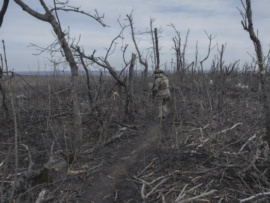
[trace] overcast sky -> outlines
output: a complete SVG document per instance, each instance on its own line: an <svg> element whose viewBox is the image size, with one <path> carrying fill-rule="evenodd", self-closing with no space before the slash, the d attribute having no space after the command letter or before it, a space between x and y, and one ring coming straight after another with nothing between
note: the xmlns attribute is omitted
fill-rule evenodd
<svg viewBox="0 0 270 203"><path fill-rule="evenodd" d="M129 24L126 20L126 14L130 14L133 9L134 28L136 33L143 32L149 29L150 18L155 18L154 27L161 28L162 26L163 32L160 36L159 42L161 49L160 54L162 67L166 64L169 66L173 57L175 61L174 52L172 48L173 44L172 39L175 35L174 30L168 25L173 24L177 30L181 32L182 44L184 41L188 30L190 30L186 52L186 58L189 64L195 59L196 45L198 41L198 55L200 60L206 57L209 41L205 31L210 35L216 36L212 43L214 47L209 58L205 63L205 68L209 67L212 60L218 53L217 48L221 49L221 44L227 44L224 56L226 64L232 63L237 60L241 60L241 65L252 60L249 54L254 55L254 47L247 32L243 30L241 23L241 16L237 8L242 9L242 5L240 0L69 0L69 5L77 7L94 15L96 8L101 15L105 14L104 23L110 27L104 27L96 21L89 17L76 13L59 12L59 16L61 23L63 29L70 29L70 33L71 37L77 39L81 37L79 44L84 48L86 54L89 55L96 49L96 56L104 56L105 52L105 48L109 47L112 40L120 33L121 29L117 21L119 19L122 24ZM30 45L31 43L43 47L47 47L55 40L51 26L47 23L34 18L24 11L12 0L11 0L0 31L0 39L5 41L8 62L10 70L21 71L52 70L52 65L47 61L52 58L49 54L33 55L39 53L36 48ZM269 0L252 0L252 5L254 28L259 31L259 38L263 46L264 54L268 52L270 41L270 25ZM118 40L118 44L115 51L109 58L110 63L117 69L121 69L123 62L121 48L122 44L129 44L126 54L126 60L130 59L132 52L135 52L130 33L129 27L124 30L124 41ZM149 34L135 35L143 57L150 51L151 43ZM32 9L41 13L45 13L38 0L24 0ZM44 0L48 5L52 5L53 0ZM4 0L0 0L1 6ZM1 44L1 53L3 53Z"/></svg>

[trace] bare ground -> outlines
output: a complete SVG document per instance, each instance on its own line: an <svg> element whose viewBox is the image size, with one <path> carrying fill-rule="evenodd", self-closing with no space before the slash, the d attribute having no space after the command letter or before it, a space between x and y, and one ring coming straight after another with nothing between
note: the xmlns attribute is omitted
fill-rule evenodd
<svg viewBox="0 0 270 203"><path fill-rule="evenodd" d="M153 121L148 121L142 134L137 137L130 140L124 145L120 146L115 146L110 157L104 160L104 166L100 172L89 179L84 184L84 190L82 198L88 201L98 203L123 202L141 202L140 197L140 192L136 184L131 180L134 174L139 174L144 167L145 167L150 155L154 153L158 145L159 131L159 124Z"/></svg>

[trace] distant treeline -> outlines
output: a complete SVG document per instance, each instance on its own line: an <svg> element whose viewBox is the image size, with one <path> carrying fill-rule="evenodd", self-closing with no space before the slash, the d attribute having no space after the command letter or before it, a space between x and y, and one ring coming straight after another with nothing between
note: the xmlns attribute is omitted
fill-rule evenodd
<svg viewBox="0 0 270 203"><path fill-rule="evenodd" d="M25 75L23 76L29 75L33 76L34 75L61 75L66 76L64 75L68 76L71 75L71 71L55 71L57 72L49 71L14 71L16 74L21 75ZM95 75L100 75L101 72L102 72L103 75L110 75L109 71L101 71L96 70L94 71L90 71L90 74ZM142 72L142 70L136 70L137 74L143 73ZM81 75L85 75L85 73L84 71L80 71L79 74ZM152 70L148 72L151 74L154 72ZM115 71L119 73L121 72L119 71Z"/></svg>
<svg viewBox="0 0 270 203"><path fill-rule="evenodd" d="M71 75L71 71L55 71L57 72L51 71L14 71L16 74L21 75L27 76L27 75L31 76L40 75L56 75L69 76ZM90 74L95 76L99 76L101 73L101 71L103 75L110 75L109 71L105 70L93 70L95 71L90 71ZM250 71L238 70L233 71L239 74L245 74L256 73L256 71ZM135 70L135 74L139 75L142 74L143 70ZM86 73L83 71L79 71L79 75L83 76ZM209 73L212 71L210 70L204 70L204 73ZM128 70L121 74L123 75L128 74ZM165 74L171 72L170 70L165 70ZM153 71L151 70L148 71L149 74L153 74ZM194 71L194 73L200 73L202 72ZM122 71L117 71L115 72L119 73Z"/></svg>

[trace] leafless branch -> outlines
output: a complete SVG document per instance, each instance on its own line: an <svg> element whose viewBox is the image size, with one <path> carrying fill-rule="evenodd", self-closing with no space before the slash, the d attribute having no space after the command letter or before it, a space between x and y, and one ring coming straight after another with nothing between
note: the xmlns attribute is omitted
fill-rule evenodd
<svg viewBox="0 0 270 203"><path fill-rule="evenodd" d="M212 37L211 33L209 36L208 34L205 30L205 33L207 36L209 40L208 52L206 57L201 61L200 62L202 72L203 70L203 62L207 60L209 56L211 51L215 46L213 47L211 47L212 40L217 36Z"/></svg>
<svg viewBox="0 0 270 203"><path fill-rule="evenodd" d="M211 191L203 193L194 197L183 200L181 200L174 203L185 203L192 202L193 201L201 198L204 197L211 195L217 191L218 190L211 190Z"/></svg>
<svg viewBox="0 0 270 203"><path fill-rule="evenodd" d="M93 10L95 11L95 14L94 15L81 10L80 11L80 7L67 6L63 7L58 7L51 10L59 10L67 12L74 12L82 14L90 17L97 21L104 27L110 27L104 23L103 20L105 18L105 14L104 13L101 17L100 15L97 10L98 9ZM65 8L66 7L68 8Z"/></svg>
<svg viewBox="0 0 270 203"><path fill-rule="evenodd" d="M0 27L1 27L3 22L4 16L7 10L9 2L9 0L4 0L3 3L2 8L0 12Z"/></svg>

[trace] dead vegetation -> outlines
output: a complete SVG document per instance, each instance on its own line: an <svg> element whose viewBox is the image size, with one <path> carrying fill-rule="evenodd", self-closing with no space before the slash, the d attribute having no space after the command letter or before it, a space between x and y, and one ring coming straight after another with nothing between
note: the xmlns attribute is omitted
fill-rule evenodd
<svg viewBox="0 0 270 203"><path fill-rule="evenodd" d="M257 83L258 79L247 73L238 74L234 72L229 76L230 82L223 84L223 80L216 80L221 74L217 71L206 74L193 74L185 73L186 83L180 83L177 74L169 74L171 85L172 98L168 120L161 124L155 123L154 104L150 91L144 91L140 81L144 78L135 74L134 88L135 92L135 122L130 122L123 105L127 94L116 86L112 89L115 82L112 78L102 76L91 76L91 94L94 99L93 103L89 106L84 76L80 77L80 101L82 110L83 132L84 143L79 151L73 150L69 134L72 130L72 108L69 98L68 78L64 76L14 76L11 80L14 103L18 125L18 155L14 151L14 122L11 110L10 97L6 101L7 110L2 109L1 124L1 195L3 202L8 202L11 198L18 202L84 202L87 182L98 184L105 184L98 181L98 174L103 171L115 156L122 156L121 161L129 154L127 150L123 155L123 149L130 147L131 143L135 145L134 149L139 148L145 141L138 142L139 137L155 137L155 141L148 144L147 148L152 149L151 153L134 157L132 162L122 162L122 167L127 169L131 163L137 165L136 170L129 170L127 177L119 176L116 183L133 182L132 202L190 202L194 201L215 202L243 202L247 201L254 202L262 199L267 203L269 180L269 164L268 153L264 139L265 132L264 127L263 108L260 104L258 92L247 89L239 89L233 85L239 83L239 78L250 83ZM225 85L222 105L220 105L220 85ZM18 165L16 176L14 159L17 155ZM159 127L156 132L150 131L155 126ZM122 201L123 196L119 195L117 200ZM209 84L210 78L214 80L214 84ZM112 191L108 190L108 197ZM35 86L34 81L39 82ZM119 161L115 160L114 165Z"/></svg>
<svg viewBox="0 0 270 203"><path fill-rule="evenodd" d="M209 70L205 72L203 64L208 58L213 48L211 42L214 37L205 32L209 40L208 55L199 63L197 54L195 61L189 64L185 59L186 46L189 30L184 45L181 51L181 37L175 26L171 25L177 36L173 38L176 61L170 68L164 65L164 69L170 80L171 101L169 106L170 112L167 120L161 123L156 122L156 105L151 92L149 82L153 82L150 74L148 61L152 60L152 69L160 68L158 40L158 30L153 28L154 19L150 19L150 27L153 55L143 56L140 52L134 33L132 13L127 16L129 25L121 25L121 32L111 43L104 57L96 55L96 50L90 55L72 41L69 45L65 38L69 33L63 32L56 10L67 11L67 3L54 2L54 9L49 10L43 0L39 0L45 10L45 14L37 13L19 0L14 0L31 15L51 24L58 37L51 47L58 47L60 42L72 72L71 77L54 74L49 76L20 76L4 67L8 67L6 57L1 58L0 85L1 116L0 121L0 202L93 202L97 203L116 202L158 202L162 203L207 202L269 202L270 186L268 134L269 132L268 103L269 57L265 57L256 49L257 57L252 63L239 67L238 61L227 64L222 60L226 45L222 45ZM110 63L109 57L113 54L117 39L123 39L122 32L129 26L140 64L144 69L142 74L136 71L136 57L134 53L129 61L124 58L128 44L122 47L124 68L118 73ZM242 14L244 29L252 35L250 1L246 0L247 6ZM93 18L104 26L103 16L93 15L79 11ZM91 74L90 67L99 69L100 73L96 75ZM260 48L259 40L253 37L254 43ZM85 70L84 74L78 74L79 67ZM52 53L62 48L47 50ZM72 11L79 12L78 8L71 8ZM255 71L258 64L261 72ZM54 69L58 64L54 61Z"/></svg>

